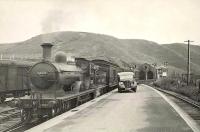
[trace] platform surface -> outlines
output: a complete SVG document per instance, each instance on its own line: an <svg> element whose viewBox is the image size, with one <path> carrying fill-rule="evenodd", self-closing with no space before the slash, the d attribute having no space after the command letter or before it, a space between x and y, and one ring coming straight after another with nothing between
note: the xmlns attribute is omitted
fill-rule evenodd
<svg viewBox="0 0 200 132"><path fill-rule="evenodd" d="M109 95L104 97L96 102L89 105L86 108L82 109L78 107L72 111L65 113L46 122L27 131L30 132L192 132L194 129L190 126L186 122L174 108L157 92L151 88L144 85L139 85L136 93L130 92L119 93L116 91Z"/></svg>

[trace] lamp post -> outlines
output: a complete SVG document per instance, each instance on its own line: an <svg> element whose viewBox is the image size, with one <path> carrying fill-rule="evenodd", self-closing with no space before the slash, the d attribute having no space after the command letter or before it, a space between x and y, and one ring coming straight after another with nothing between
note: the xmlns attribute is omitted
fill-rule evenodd
<svg viewBox="0 0 200 132"><path fill-rule="evenodd" d="M154 77L157 78L158 78L158 77L157 64L158 63L154 63L152 64L155 70L156 75L155 73Z"/></svg>
<svg viewBox="0 0 200 132"><path fill-rule="evenodd" d="M145 68L145 80L149 79L147 77L147 66L143 67Z"/></svg>

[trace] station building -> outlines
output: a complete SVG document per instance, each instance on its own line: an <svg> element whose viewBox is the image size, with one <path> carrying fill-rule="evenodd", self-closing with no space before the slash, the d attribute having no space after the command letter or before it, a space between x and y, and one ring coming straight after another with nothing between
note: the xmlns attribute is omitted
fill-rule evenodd
<svg viewBox="0 0 200 132"><path fill-rule="evenodd" d="M147 63L143 63L145 64L138 65L136 69L135 70L135 74L137 79L139 80L143 80L158 79L167 77L168 70L166 66L155 66Z"/></svg>
<svg viewBox="0 0 200 132"><path fill-rule="evenodd" d="M168 71L167 67L165 66L160 66L156 67L157 80L158 79L167 77Z"/></svg>
<svg viewBox="0 0 200 132"><path fill-rule="evenodd" d="M156 68L154 66L147 63L145 63L140 65L139 65L137 69L137 72L139 73L136 73L137 77L139 80L143 80L156 79Z"/></svg>

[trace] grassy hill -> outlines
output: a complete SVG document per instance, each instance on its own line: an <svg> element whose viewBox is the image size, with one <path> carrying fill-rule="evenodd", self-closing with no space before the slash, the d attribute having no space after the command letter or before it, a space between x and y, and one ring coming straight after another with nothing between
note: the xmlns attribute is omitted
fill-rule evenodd
<svg viewBox="0 0 200 132"><path fill-rule="evenodd" d="M55 33L44 34L34 37L26 41L13 44L4 44L0 45L0 53L5 54L13 55L21 57L26 56L38 57L41 56L42 50L40 44L44 42L50 42L54 44L53 50L53 54L58 51L64 51L73 55L77 57L96 58L108 60L115 62L121 66L125 64L133 64L150 63L150 64L154 63L161 64L166 61L168 62L170 70L171 71L185 72L187 62L186 57L187 59L187 45L181 44L170 44L160 45L157 43L151 41L135 39L120 39L110 36L99 34L88 33L82 32L53 32ZM200 63L199 59L200 55L200 46L191 46L191 54L192 60L191 66L194 72L200 73Z"/></svg>
<svg viewBox="0 0 200 132"><path fill-rule="evenodd" d="M181 62L177 60L177 62L174 62L173 66L174 64L177 67L179 67L183 69L185 66L186 68L187 54L187 45L182 44L178 43L173 43L175 44L167 44L162 46L166 48L169 50L173 51L175 53L179 53L177 54L181 57L179 58L183 58L183 61ZM193 73L197 71L198 73L200 69L200 46L195 45L191 45L190 47L190 51L191 57L190 55L191 61L191 69Z"/></svg>

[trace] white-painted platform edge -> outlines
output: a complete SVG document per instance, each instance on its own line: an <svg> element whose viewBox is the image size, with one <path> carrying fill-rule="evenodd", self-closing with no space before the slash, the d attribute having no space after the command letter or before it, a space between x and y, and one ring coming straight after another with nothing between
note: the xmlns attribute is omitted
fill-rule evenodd
<svg viewBox="0 0 200 132"><path fill-rule="evenodd" d="M194 132L200 132L200 127L188 114L184 111L176 104L171 100L164 95L164 94L157 90L147 85L141 84L152 89L158 93L162 97L167 101L165 102L168 102L175 110L183 119L193 131Z"/></svg>
<svg viewBox="0 0 200 132"><path fill-rule="evenodd" d="M57 124L61 123L64 119L69 117L86 108L105 98L109 96L113 93L117 91L117 89L114 90L99 97L92 100L77 107L73 109L71 109L71 110L60 115L45 122L26 131L27 132L43 132L44 130L49 128ZM73 110L77 110L78 111L73 111Z"/></svg>

